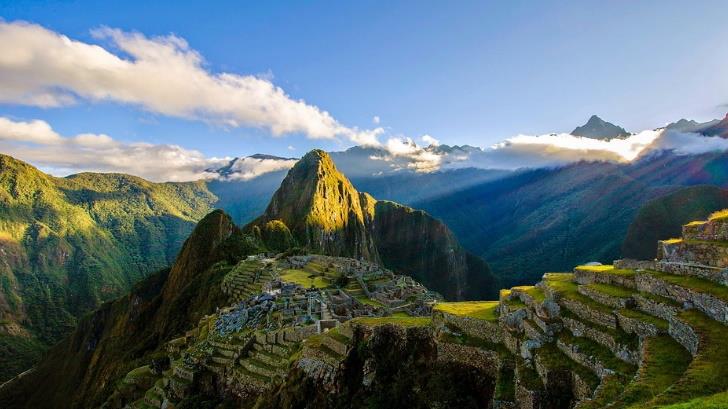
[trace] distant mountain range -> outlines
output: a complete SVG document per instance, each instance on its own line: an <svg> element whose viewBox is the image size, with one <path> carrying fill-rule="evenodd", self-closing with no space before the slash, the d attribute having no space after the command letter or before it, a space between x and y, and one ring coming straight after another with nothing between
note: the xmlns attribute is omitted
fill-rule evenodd
<svg viewBox="0 0 728 409"><path fill-rule="evenodd" d="M693 120L682 119L676 122L670 124L665 128L672 129L684 132L692 132L701 134L705 136L718 136L724 138L728 138L728 113L722 120L718 120L718 119L702 123L699 123Z"/></svg>
<svg viewBox="0 0 728 409"><path fill-rule="evenodd" d="M630 135L625 129L605 121L596 115L592 115L589 119L586 124L575 128L571 133L572 135L586 137L594 139L607 140L615 138L624 138Z"/></svg>

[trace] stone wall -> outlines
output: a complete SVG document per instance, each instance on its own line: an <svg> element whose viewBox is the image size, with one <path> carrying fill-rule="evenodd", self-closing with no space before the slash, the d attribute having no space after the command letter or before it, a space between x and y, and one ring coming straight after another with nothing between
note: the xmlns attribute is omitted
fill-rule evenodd
<svg viewBox="0 0 728 409"><path fill-rule="evenodd" d="M613 336L609 334L587 325L579 321L564 317L563 320L565 327L575 336L588 338L610 349L617 357L626 362L637 365L640 362L641 356L639 351L631 350L625 345L620 344Z"/></svg>
<svg viewBox="0 0 728 409"><path fill-rule="evenodd" d="M614 315L610 313L609 314L592 308L586 305L576 301L568 299L562 299L562 304L570 311L581 318L612 329L617 329L617 321Z"/></svg>
<svg viewBox="0 0 728 409"><path fill-rule="evenodd" d="M689 288L669 283L662 280L647 273L638 273L636 279L639 290L671 298L684 303L690 303L713 319L728 325L728 303L725 302L711 295Z"/></svg>
<svg viewBox="0 0 728 409"><path fill-rule="evenodd" d="M501 343L503 339L501 326L497 322L491 322L484 320L474 318L458 316L440 311L433 312L433 320L437 326L447 324L457 327L463 334L473 337L486 340L493 343Z"/></svg>
<svg viewBox="0 0 728 409"><path fill-rule="evenodd" d="M590 356L580 352L576 345L568 345L561 340L557 340L557 347L565 354L574 361L588 368L598 376L601 378L614 373L611 369L605 368L602 363Z"/></svg>
<svg viewBox="0 0 728 409"><path fill-rule="evenodd" d="M728 246L709 242L681 241L674 242L670 241L660 241L658 244L658 259L661 261L685 263L697 264L715 267L724 268L728 267Z"/></svg>
<svg viewBox="0 0 728 409"><path fill-rule="evenodd" d="M669 335L673 338L690 352L693 356L697 355L700 342L700 337L691 326L676 317L672 317L669 321Z"/></svg>
<svg viewBox="0 0 728 409"><path fill-rule="evenodd" d="M475 367L493 377L497 377L502 363L497 352L470 346L443 342L437 342L437 360L444 362L455 362Z"/></svg>
<svg viewBox="0 0 728 409"><path fill-rule="evenodd" d="M635 283L633 278L614 274L607 274L576 269L574 271L575 281L581 285L595 283L608 284L630 288L635 288Z"/></svg>
<svg viewBox="0 0 728 409"><path fill-rule="evenodd" d="M668 321L680 311L677 307L663 303L661 303L645 297L639 294L634 294L633 297L639 310Z"/></svg>
<svg viewBox="0 0 728 409"><path fill-rule="evenodd" d="M613 308L625 308L632 305L633 301L629 298L623 298L611 296L583 285L579 285L577 290L580 293L602 304L609 306Z"/></svg>
<svg viewBox="0 0 728 409"><path fill-rule="evenodd" d="M620 327L629 334L635 334L644 337L653 337L659 335L660 331L655 325L636 319L624 315L618 312L616 314Z"/></svg>
<svg viewBox="0 0 728 409"><path fill-rule="evenodd" d="M614 260L613 265L616 269L649 270L654 270L656 262L653 260L643 260L623 259L618 260Z"/></svg>
<svg viewBox="0 0 728 409"><path fill-rule="evenodd" d="M728 268L714 267L680 262L658 261L656 264L656 270L672 274L698 277L710 280L723 285L728 285Z"/></svg>
<svg viewBox="0 0 728 409"><path fill-rule="evenodd" d="M684 225L682 229L682 235L684 239L689 240L721 241L728 241L728 220L714 220L703 223L697 223Z"/></svg>

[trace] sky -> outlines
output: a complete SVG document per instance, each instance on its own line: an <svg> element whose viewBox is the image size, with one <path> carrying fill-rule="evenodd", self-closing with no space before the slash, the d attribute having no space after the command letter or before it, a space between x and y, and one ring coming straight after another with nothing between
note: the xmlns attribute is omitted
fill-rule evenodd
<svg viewBox="0 0 728 409"><path fill-rule="evenodd" d="M426 1L288 2L105 2L0 0L0 118L6 135L0 147L52 171L77 170L78 153L119 156L99 170L132 169L159 179L189 179L199 176L199 165L182 174L159 173L165 161L186 164L257 153L296 157L315 147L338 151L356 144L387 144L389 139L408 137L425 146L432 142L489 147L516 136L568 132L594 113L633 132L655 128L684 117L701 121L723 117L728 109L728 41L728 4L724 1L586 1L430 2ZM69 163L50 158L65 153Z"/></svg>

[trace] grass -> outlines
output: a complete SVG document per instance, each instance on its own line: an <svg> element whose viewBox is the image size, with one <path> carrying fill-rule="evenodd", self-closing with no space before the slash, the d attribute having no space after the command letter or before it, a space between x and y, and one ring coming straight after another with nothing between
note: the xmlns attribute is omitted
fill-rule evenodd
<svg viewBox="0 0 728 409"><path fill-rule="evenodd" d="M527 364L523 359L517 358L516 361L516 366L519 376L519 380L521 385L523 385L526 389L534 391L541 390L543 389L543 384L541 379L535 369L527 365Z"/></svg>
<svg viewBox="0 0 728 409"><path fill-rule="evenodd" d="M599 383L599 378L587 368L572 360L567 356L553 343L548 343L535 351L536 355L541 358L542 361L549 370L566 370L573 371L593 389L597 387Z"/></svg>
<svg viewBox="0 0 728 409"><path fill-rule="evenodd" d="M626 309L620 309L619 313L625 317L635 319L655 326L660 330L667 331L669 326L668 322L659 318L653 316L637 310L624 308Z"/></svg>
<svg viewBox="0 0 728 409"><path fill-rule="evenodd" d="M728 241L723 241L703 240L685 240L686 243L692 245L704 245L713 246L728 247Z"/></svg>
<svg viewBox="0 0 728 409"><path fill-rule="evenodd" d="M724 210L717 211L713 213L709 216L709 220L721 220L728 219L728 209L722 209Z"/></svg>
<svg viewBox="0 0 728 409"><path fill-rule="evenodd" d="M701 339L699 351L680 378L664 392L642 407L660 407L665 405L688 401L697 398L710 396L726 391L728 387L728 353L726 353L724 344L728 336L728 327L721 324L711 319L697 310L692 309L680 313L678 317L687 323L699 334Z"/></svg>
<svg viewBox="0 0 728 409"><path fill-rule="evenodd" d="M325 288L330 286L329 282L323 276L312 274L306 271L298 269L286 269L281 274L281 280L298 284L306 288L314 287L315 288Z"/></svg>
<svg viewBox="0 0 728 409"><path fill-rule="evenodd" d="M628 277L632 277L635 275L635 271L631 269L615 269L613 265L602 265L590 266L582 265L577 267L574 269L581 271L597 273L606 273L614 275L618 275Z"/></svg>
<svg viewBox="0 0 728 409"><path fill-rule="evenodd" d="M519 286L514 288L511 290L516 290L524 293L528 295L535 301L539 303L544 301L546 297L542 289L535 286Z"/></svg>
<svg viewBox="0 0 728 409"><path fill-rule="evenodd" d="M637 377L632 382L628 384L620 398L613 404L613 408L621 408L649 401L662 392L679 379L690 363L692 357L682 346L669 336L647 337L644 344L644 358Z"/></svg>
<svg viewBox="0 0 728 409"><path fill-rule="evenodd" d="M666 244L675 244L683 242L683 239L679 238L673 238L669 239L660 241Z"/></svg>
<svg viewBox="0 0 728 409"><path fill-rule="evenodd" d="M543 283L566 299L572 300L604 313L611 313L612 309L578 292L578 284L573 281L573 273L549 273L544 275Z"/></svg>
<svg viewBox="0 0 728 409"><path fill-rule="evenodd" d="M392 314L392 317L401 318L407 318L411 317L408 313L404 312L396 312Z"/></svg>
<svg viewBox="0 0 728 409"><path fill-rule="evenodd" d="M625 287L606 284L593 283L585 286L588 288L607 295L610 296L620 298L628 298L632 296L636 291Z"/></svg>
<svg viewBox="0 0 728 409"><path fill-rule="evenodd" d="M692 276L675 275L656 271L648 271L647 273L656 278L660 279L669 283L696 290L713 296L721 300L728 302L728 287L717 284L712 281Z"/></svg>
<svg viewBox="0 0 728 409"><path fill-rule="evenodd" d="M639 340L637 336L628 334L621 329L614 329L597 324L593 322L584 320L569 310L563 309L561 313L562 318L567 318L584 323L587 326L610 336L619 344L627 347L632 350L638 349L639 344Z"/></svg>
<svg viewBox="0 0 728 409"><path fill-rule="evenodd" d="M559 339L567 345L576 345L581 354L594 357L606 367L613 370L618 373L625 376L631 376L637 370L636 366L625 362L615 357L611 351L606 347L589 339L582 337L576 337L567 332L562 332Z"/></svg>
<svg viewBox="0 0 728 409"><path fill-rule="evenodd" d="M513 367L503 365L499 372L496 384L494 399L504 401L515 402L515 376Z"/></svg>
<svg viewBox="0 0 728 409"><path fill-rule="evenodd" d="M380 302L376 300L368 298L364 294L360 295L354 296L355 299L363 304L378 308L385 306Z"/></svg>
<svg viewBox="0 0 728 409"><path fill-rule="evenodd" d="M398 317L391 316L387 317L360 317L352 319L351 322L356 324L360 324L373 327L390 324L405 327L422 327L431 325L432 320L431 317Z"/></svg>
<svg viewBox="0 0 728 409"><path fill-rule="evenodd" d="M687 402L666 406L662 407L665 409L723 409L728 408L728 391L707 397L694 399Z"/></svg>
<svg viewBox="0 0 728 409"><path fill-rule="evenodd" d="M437 303L433 308L433 310L442 312L454 315L473 318L490 321L496 321L498 317L497 310L499 303L498 301L467 301L463 302L447 302Z"/></svg>

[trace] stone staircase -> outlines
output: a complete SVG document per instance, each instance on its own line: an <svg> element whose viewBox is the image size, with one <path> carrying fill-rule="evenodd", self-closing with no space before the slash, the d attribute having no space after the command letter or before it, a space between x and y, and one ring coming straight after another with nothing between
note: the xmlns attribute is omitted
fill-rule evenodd
<svg viewBox="0 0 728 409"><path fill-rule="evenodd" d="M265 268L264 264L255 260L244 260L239 263L225 276L221 285L222 290L229 298L231 304L247 299L252 296L262 292L262 287L264 283L273 279L273 274L270 268Z"/></svg>

